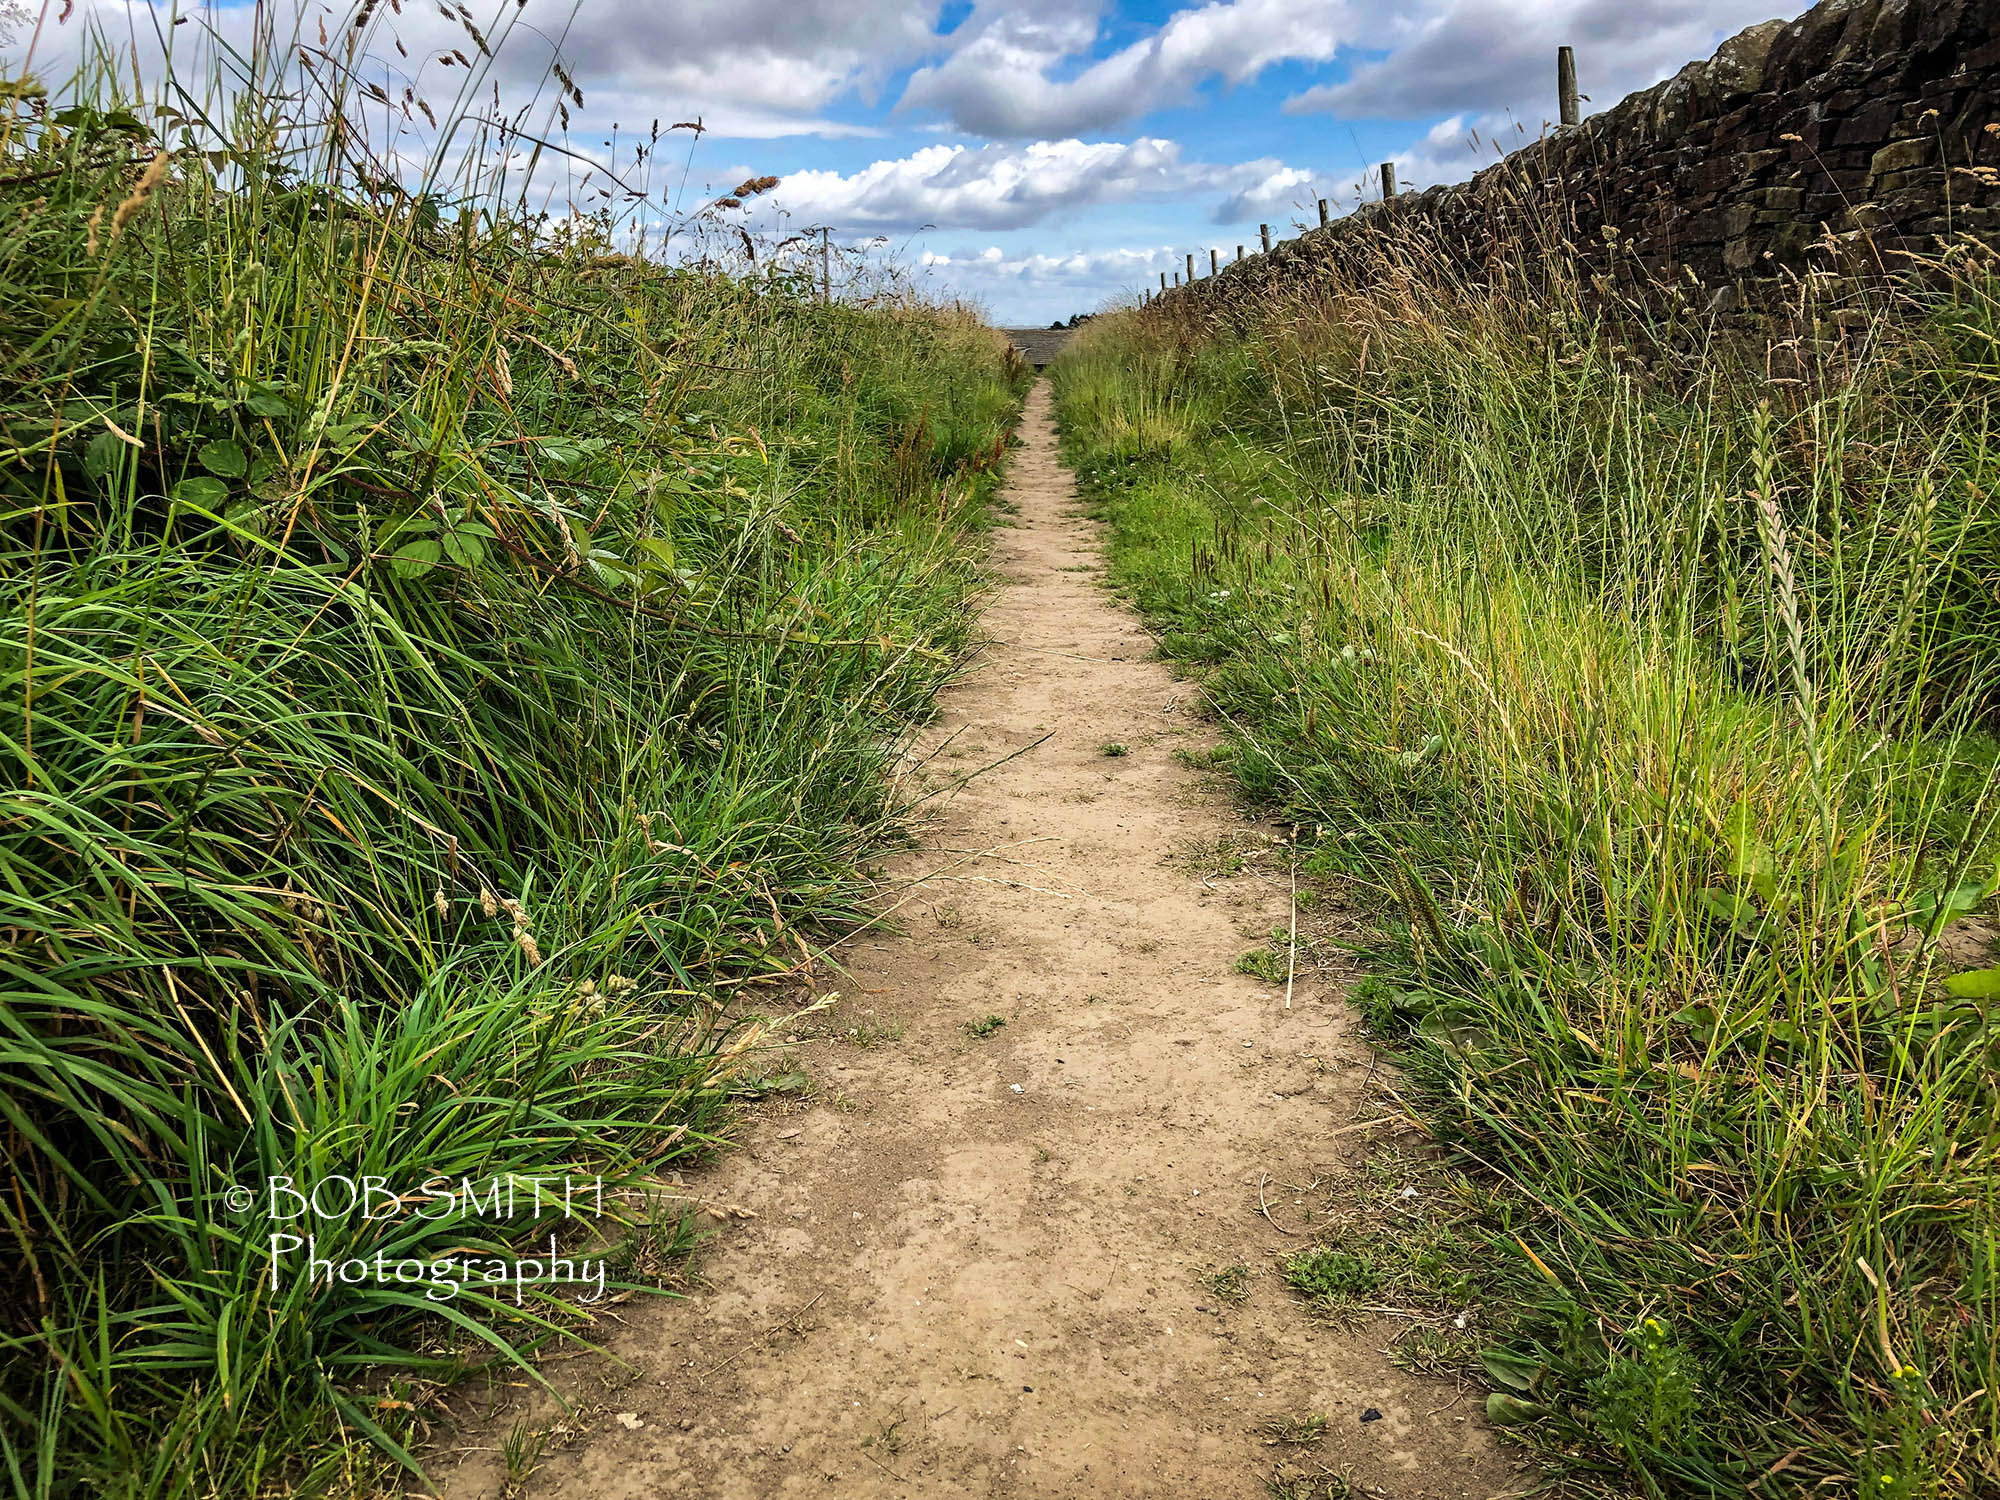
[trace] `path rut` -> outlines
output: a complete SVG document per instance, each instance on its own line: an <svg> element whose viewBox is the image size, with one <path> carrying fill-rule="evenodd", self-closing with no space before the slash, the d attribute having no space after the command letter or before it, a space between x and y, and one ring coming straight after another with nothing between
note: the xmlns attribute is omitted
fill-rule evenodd
<svg viewBox="0 0 2000 1500"><path fill-rule="evenodd" d="M1189 851L1269 838L1172 756L1209 740L1191 689L1158 660L1146 632L1102 589L1098 526L1078 514L1071 477L1058 461L1045 382L1030 393L1007 491L1016 523L997 532L987 645L928 735L931 776L968 771L1035 744L959 789L900 868L905 876L957 863L916 889L896 917L908 935L871 934L849 948L837 1025L864 1035L800 1044L816 1096L747 1121L742 1147L689 1182L706 1201L755 1213L722 1229L688 1301L630 1304L609 1346L628 1367L585 1432L541 1462L525 1492L541 1498L864 1496L1256 1496L1278 1455L1258 1429L1281 1414L1325 1413L1329 1432L1312 1459L1392 1497L1491 1497L1520 1480L1478 1421L1479 1393L1397 1371L1381 1351L1394 1330L1318 1323L1282 1283L1277 1258L1309 1241L1290 1234L1297 1185L1352 1169L1363 1147L1351 1130L1374 1060L1339 995L1302 978L1292 998L1232 966L1290 912L1282 857L1227 875L1189 863ZM445 1486L453 1495L497 1494L501 1477L490 1447ZM1198 1276L1239 1263L1250 1267L1247 1301L1222 1302ZM982 1040L967 1026L994 1014L1005 1022Z"/></svg>

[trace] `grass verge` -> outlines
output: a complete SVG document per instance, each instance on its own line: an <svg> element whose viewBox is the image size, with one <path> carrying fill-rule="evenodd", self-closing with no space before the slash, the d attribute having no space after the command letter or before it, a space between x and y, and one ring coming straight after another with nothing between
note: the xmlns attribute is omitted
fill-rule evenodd
<svg viewBox="0 0 2000 1500"><path fill-rule="evenodd" d="M725 1018L743 988L783 979L863 898L860 864L898 835L888 776L966 640L978 534L1025 373L1000 339L969 314L889 296L862 307L818 302L808 276L751 264L736 275L635 257L610 210L554 220L529 208L535 134L478 119L494 36L466 21L469 83L435 136L363 74L398 13L369 3L318 43L260 6L252 35L173 31L165 81L143 104L122 91L128 61L99 48L67 82L14 77L0 91L0 1123L15 1176L0 1205L0 1449L12 1493L171 1496L363 1490L421 1441L426 1400L478 1359L529 1362L546 1342L588 1335L593 1297L548 1275L438 1277L434 1265L518 1266L524 1245L576 1247L570 1202L534 1190L491 1208L491 1180L604 1181L609 1286L633 1283L682 1226L644 1222L648 1184L718 1139L757 1037ZM392 167L431 144L433 169L415 186ZM331 1189L303 1212L271 1183ZM626 170L646 192L657 133Z"/></svg>
<svg viewBox="0 0 2000 1500"><path fill-rule="evenodd" d="M1995 289L1989 260L1965 246L1833 320L1810 283L1771 365L1718 340L1677 294L1620 304L1588 293L1553 259L1476 285L1412 248L1385 243L1364 291L1324 281L1197 321L1172 306L1098 318L1052 368L1063 435L1089 497L1112 524L1111 569L1230 730L1226 759L1245 792L1298 824L1308 875L1365 886L1389 916L1362 1008L1405 1067L1404 1094L1458 1164L1500 1189L1461 1226L1477 1299L1509 1310L1488 1352L1489 1411L1583 1489L1664 1495L1833 1491L1879 1497L1990 1492L2000 1481L1995 1255L1994 923L2000 520L1995 511ZM1349 1246L1300 1255L1287 1272L1306 1296L1339 1298L1371 1269Z"/></svg>

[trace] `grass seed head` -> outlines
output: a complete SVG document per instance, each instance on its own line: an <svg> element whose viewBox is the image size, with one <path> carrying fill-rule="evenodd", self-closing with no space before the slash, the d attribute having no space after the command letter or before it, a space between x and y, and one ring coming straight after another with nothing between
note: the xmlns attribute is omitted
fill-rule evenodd
<svg viewBox="0 0 2000 1500"><path fill-rule="evenodd" d="M115 241L129 224L146 206L165 177L169 163L169 155L163 148L155 154L127 197L119 204L113 216L110 238Z"/></svg>

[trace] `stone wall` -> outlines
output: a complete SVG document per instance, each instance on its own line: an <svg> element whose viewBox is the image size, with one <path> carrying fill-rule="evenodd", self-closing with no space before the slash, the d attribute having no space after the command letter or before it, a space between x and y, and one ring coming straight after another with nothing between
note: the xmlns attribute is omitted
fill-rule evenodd
<svg viewBox="0 0 2000 1500"><path fill-rule="evenodd" d="M1595 274L1626 271L1657 284L1685 285L1691 274L1722 307L1782 282L1826 256L1850 270L1894 270L1902 252L1932 253L1957 233L2000 241L2000 0L1827 0L1793 22L1770 21L1733 37L1711 58L1572 127L1559 128L1458 186L1438 187L1370 205L1166 295L1166 305L1252 293L1263 284L1366 259L1391 242L1426 247L1472 267L1554 250L1581 257Z"/></svg>

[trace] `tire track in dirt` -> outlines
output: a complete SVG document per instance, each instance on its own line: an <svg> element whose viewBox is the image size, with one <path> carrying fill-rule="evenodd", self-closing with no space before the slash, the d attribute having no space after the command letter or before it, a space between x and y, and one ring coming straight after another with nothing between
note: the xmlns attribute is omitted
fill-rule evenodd
<svg viewBox="0 0 2000 1500"><path fill-rule="evenodd" d="M1006 494L1018 524L997 531L987 650L944 699L926 775L960 774L1035 744L943 801L924 848L896 862L904 877L943 866L897 913L908 934L869 933L850 946L834 1036L800 1043L817 1096L746 1121L744 1145L688 1184L706 1200L755 1212L721 1230L704 1263L706 1286L684 1302L629 1304L609 1346L628 1369L608 1372L603 1412L536 1469L524 1492L560 1500L805 1496L1255 1496L1278 1455L1258 1429L1277 1415L1324 1412L1329 1428L1312 1459L1397 1499L1505 1494L1519 1478L1476 1418L1478 1393L1399 1372L1381 1352L1394 1328L1319 1324L1283 1286L1277 1258L1309 1241L1283 1232L1297 1185L1352 1169L1364 1147L1351 1131L1373 1059L1340 997L1303 977L1287 1011L1281 989L1233 971L1234 960L1290 912L1281 857L1226 875L1189 873L1188 851L1265 838L1172 757L1209 733L1138 622L1101 589L1097 526L1078 515L1071 477L1058 463L1046 383L1031 392ZM444 1485L453 1497L499 1494L505 1475L491 1437ZM1201 1274L1247 1264L1248 1300L1221 1301ZM968 1028L994 1014L1005 1022L981 1038Z"/></svg>

